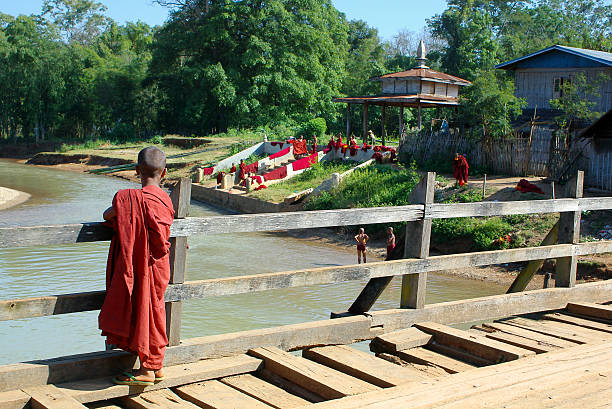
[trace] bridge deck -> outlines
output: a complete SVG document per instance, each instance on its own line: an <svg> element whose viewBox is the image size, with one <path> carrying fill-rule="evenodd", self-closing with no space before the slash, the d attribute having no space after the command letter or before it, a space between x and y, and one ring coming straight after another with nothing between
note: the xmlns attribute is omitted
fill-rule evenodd
<svg viewBox="0 0 612 409"><path fill-rule="evenodd" d="M411 327L379 335L370 344L373 355L346 345L317 346L305 349L298 355L273 347L254 348L245 354L168 367L165 379L152 387L140 388L113 385L108 377L54 385L47 385L0 393L0 408L23 408L29 403L34 408L220 408L299 408L303 407L339 409L360 408L413 408L438 407L451 408L498 407L609 407L612 402L612 392L610 388L612 353L609 343L612 339L612 306L586 303L570 303L565 310L510 317L473 326L466 331L431 322L418 323Z"/></svg>

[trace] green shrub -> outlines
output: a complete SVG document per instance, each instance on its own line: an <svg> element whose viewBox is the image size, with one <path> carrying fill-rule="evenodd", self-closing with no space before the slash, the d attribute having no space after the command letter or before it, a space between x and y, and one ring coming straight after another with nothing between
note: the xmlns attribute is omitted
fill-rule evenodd
<svg viewBox="0 0 612 409"><path fill-rule="evenodd" d="M506 241L499 241L501 242L494 247L494 242L498 239L508 234L512 231L512 226L498 217L491 218L482 220L473 227L472 237L475 245L478 249L485 250L491 249L495 247L500 248L508 248L510 243Z"/></svg>
<svg viewBox="0 0 612 409"><path fill-rule="evenodd" d="M162 145L164 142L163 136L161 135L155 135L148 140L148 142L154 145Z"/></svg>
<svg viewBox="0 0 612 409"><path fill-rule="evenodd" d="M302 125L300 129L300 134L303 134L306 139L310 139L314 134L317 138L321 138L325 133L327 131L327 127L325 119L321 118L314 118L307 122Z"/></svg>
<svg viewBox="0 0 612 409"><path fill-rule="evenodd" d="M132 125L128 123L117 123L111 131L109 136L113 139L122 142L135 139L135 133L134 129Z"/></svg>

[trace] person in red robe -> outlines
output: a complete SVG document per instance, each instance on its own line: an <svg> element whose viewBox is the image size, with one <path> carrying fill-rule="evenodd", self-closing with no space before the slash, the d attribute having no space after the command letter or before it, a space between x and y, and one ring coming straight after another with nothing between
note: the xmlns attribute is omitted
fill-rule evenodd
<svg viewBox="0 0 612 409"><path fill-rule="evenodd" d="M230 173L235 173L237 169L236 168L235 163L232 163L232 166L230 170Z"/></svg>
<svg viewBox="0 0 612 409"><path fill-rule="evenodd" d="M240 181L245 180L247 171L247 166L241 158L241 160L239 164L239 177Z"/></svg>
<svg viewBox="0 0 612 409"><path fill-rule="evenodd" d="M174 209L168 194L161 189L159 185L166 172L166 159L164 153L156 147L148 147L139 152L136 172L140 176L142 188L120 190L115 196L111 207L104 212L103 217L115 232L110 245L106 274L106 296L99 315L99 327L107 338L106 343L122 349L139 357L141 368L132 372L127 371L113 379L116 384L146 386L164 377L162 369L167 340L164 294L170 279L169 248L170 227L173 221Z"/></svg>
<svg viewBox="0 0 612 409"><path fill-rule="evenodd" d="M316 135L313 135L312 140L312 151L311 151L313 154L317 152L318 148L318 140Z"/></svg>
<svg viewBox="0 0 612 409"><path fill-rule="evenodd" d="M387 235L386 246L387 248L386 259L389 259L391 253L394 249L396 245L396 238L393 231L393 227L388 227L387 230Z"/></svg>
<svg viewBox="0 0 612 409"><path fill-rule="evenodd" d="M454 158L453 165L453 176L457 181L458 186L462 186L468 182L469 165L466 159L463 155L456 153Z"/></svg>
<svg viewBox="0 0 612 409"><path fill-rule="evenodd" d="M342 137L340 133L338 133L336 138L335 149L336 150L341 149L343 145L343 142Z"/></svg>

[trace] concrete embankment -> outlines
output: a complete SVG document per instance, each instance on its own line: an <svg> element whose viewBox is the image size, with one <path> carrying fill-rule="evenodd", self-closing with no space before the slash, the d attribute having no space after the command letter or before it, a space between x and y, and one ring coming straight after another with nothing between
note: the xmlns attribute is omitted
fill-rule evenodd
<svg viewBox="0 0 612 409"><path fill-rule="evenodd" d="M283 203L276 204L264 201L254 198L242 195L229 193L214 187L207 187L196 184L192 184L192 197L193 199L226 209L241 213L264 213L287 212L301 210L301 208L295 205L287 205Z"/></svg>
<svg viewBox="0 0 612 409"><path fill-rule="evenodd" d="M24 202L28 200L31 196L30 194L12 189L3 187L0 186L0 210L6 209L10 207L15 206Z"/></svg>

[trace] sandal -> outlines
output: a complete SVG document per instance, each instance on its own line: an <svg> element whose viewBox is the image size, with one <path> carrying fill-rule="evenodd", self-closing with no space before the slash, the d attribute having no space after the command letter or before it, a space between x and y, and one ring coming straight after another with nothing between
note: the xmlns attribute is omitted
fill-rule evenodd
<svg viewBox="0 0 612 409"><path fill-rule="evenodd" d="M136 375L132 372L127 370L123 372L122 375L129 377L135 376ZM166 378L163 376L159 376L161 377L155 376L155 383L158 383L164 380Z"/></svg>
<svg viewBox="0 0 612 409"><path fill-rule="evenodd" d="M139 386L153 386L155 382L151 381L143 381L136 379L136 377L128 372L125 372L121 375L129 377L128 378L130 379L126 379L124 380L119 378L120 375L113 378L113 382L118 385Z"/></svg>

